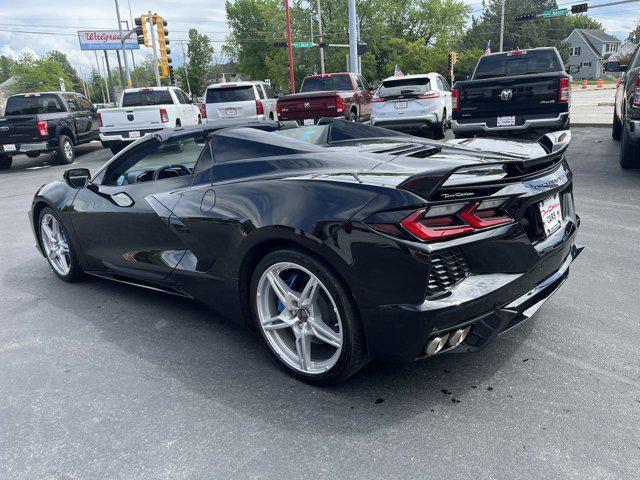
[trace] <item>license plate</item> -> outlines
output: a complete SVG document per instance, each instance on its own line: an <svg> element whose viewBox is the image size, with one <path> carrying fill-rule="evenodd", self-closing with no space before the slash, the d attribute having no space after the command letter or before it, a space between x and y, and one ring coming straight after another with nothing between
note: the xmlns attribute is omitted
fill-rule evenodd
<svg viewBox="0 0 640 480"><path fill-rule="evenodd" d="M398 109L403 109L407 108L407 101L396 101L395 104L395 108Z"/></svg>
<svg viewBox="0 0 640 480"><path fill-rule="evenodd" d="M140 136L140 132L138 131L130 131L129 134L129 138L139 138Z"/></svg>
<svg viewBox="0 0 640 480"><path fill-rule="evenodd" d="M556 194L546 199L539 204L540 211L546 236L549 236L560 228L562 223L562 215L559 195Z"/></svg>
<svg viewBox="0 0 640 480"><path fill-rule="evenodd" d="M498 127L502 127L515 126L516 122L516 117L514 116L503 116L501 117L497 117L497 125Z"/></svg>
<svg viewBox="0 0 640 480"><path fill-rule="evenodd" d="M229 116L235 116L237 112L238 111L234 108L227 108L225 111L226 115Z"/></svg>
<svg viewBox="0 0 640 480"><path fill-rule="evenodd" d="M3 145L3 150L7 152L17 151L16 150L16 145L14 144L7 144Z"/></svg>
<svg viewBox="0 0 640 480"><path fill-rule="evenodd" d="M313 119L304 119L303 121L303 125L313 125L315 124L315 120Z"/></svg>

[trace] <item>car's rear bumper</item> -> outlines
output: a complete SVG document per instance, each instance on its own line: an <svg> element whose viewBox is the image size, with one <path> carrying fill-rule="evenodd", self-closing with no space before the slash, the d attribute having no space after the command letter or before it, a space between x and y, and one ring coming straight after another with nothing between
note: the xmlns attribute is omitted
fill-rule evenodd
<svg viewBox="0 0 640 480"><path fill-rule="evenodd" d="M561 112L550 116L544 115L516 116L516 125L505 127L498 127L496 124L496 117L476 119L452 119L451 124L452 131L457 134L491 134L520 133L533 130L552 130L566 127L569 120L569 112Z"/></svg>
<svg viewBox="0 0 640 480"><path fill-rule="evenodd" d="M416 117L388 118L379 118L373 117L371 121L371 125L398 131L408 131L431 130L434 124L438 123L438 119L436 113L433 113L422 116Z"/></svg>
<svg viewBox="0 0 640 480"><path fill-rule="evenodd" d="M4 145L0 145L0 154L12 156L14 155L30 153L39 153L48 152L54 150L57 146L57 141L55 144L51 141L47 142L43 142L23 143L12 144L15 148L15 150L6 151Z"/></svg>
<svg viewBox="0 0 640 480"><path fill-rule="evenodd" d="M239 121L254 120L261 121L266 120L265 115L248 115L244 116L229 117L211 118L204 118L202 123L210 123L222 121Z"/></svg>
<svg viewBox="0 0 640 480"><path fill-rule="evenodd" d="M127 131L112 131L100 132L99 136L100 140L103 144L122 143L129 143L137 140L145 135L151 134L163 130L162 128L155 128L153 129L143 129ZM138 132L140 136L136 137L130 136L132 131Z"/></svg>

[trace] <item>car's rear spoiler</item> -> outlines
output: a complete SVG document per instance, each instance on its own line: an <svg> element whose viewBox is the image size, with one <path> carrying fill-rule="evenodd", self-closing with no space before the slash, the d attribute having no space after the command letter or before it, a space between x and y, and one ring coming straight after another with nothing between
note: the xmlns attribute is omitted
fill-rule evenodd
<svg viewBox="0 0 640 480"><path fill-rule="evenodd" d="M442 187L482 186L505 184L519 181L523 178L544 170L562 161L563 155L570 143L571 135L570 131L559 131L546 134L537 141L548 153L540 156L523 158L496 152L486 152L486 156L474 160L473 164L462 164L449 168L443 167L439 169L413 175L401 183L397 188L406 190L416 194L425 199L429 199ZM469 150L464 147L460 147L461 150Z"/></svg>

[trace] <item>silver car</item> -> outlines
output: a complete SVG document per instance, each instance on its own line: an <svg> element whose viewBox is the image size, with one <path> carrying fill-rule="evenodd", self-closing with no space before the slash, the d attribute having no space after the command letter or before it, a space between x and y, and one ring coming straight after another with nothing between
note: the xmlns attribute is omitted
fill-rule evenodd
<svg viewBox="0 0 640 480"><path fill-rule="evenodd" d="M451 102L451 89L445 78L436 73L415 75L396 76L385 79L372 99L372 107L371 124L390 129L409 132L419 132L430 131L435 139L444 139L446 127L450 124L452 107Z"/></svg>
<svg viewBox="0 0 640 480"><path fill-rule="evenodd" d="M244 81L240 82L213 84L207 87L204 98L204 112L206 117L204 121L239 119L278 120L276 108L277 95L270 85L262 81Z"/></svg>

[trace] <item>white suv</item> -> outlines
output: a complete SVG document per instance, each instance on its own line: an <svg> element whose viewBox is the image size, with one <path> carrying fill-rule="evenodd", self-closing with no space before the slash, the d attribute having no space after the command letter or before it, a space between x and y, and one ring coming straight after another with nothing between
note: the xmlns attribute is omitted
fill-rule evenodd
<svg viewBox="0 0 640 480"><path fill-rule="evenodd" d="M242 82L214 84L207 87L204 100L205 104L203 111L206 117L205 121L239 119L278 120L276 108L277 95L270 85L262 81L246 81Z"/></svg>
<svg viewBox="0 0 640 480"><path fill-rule="evenodd" d="M371 124L390 129L409 132L422 132L429 129L437 140L444 138L446 128L450 123L452 109L451 100L451 89L447 81L440 75L436 73L390 77L384 80L372 99L372 105Z"/></svg>

